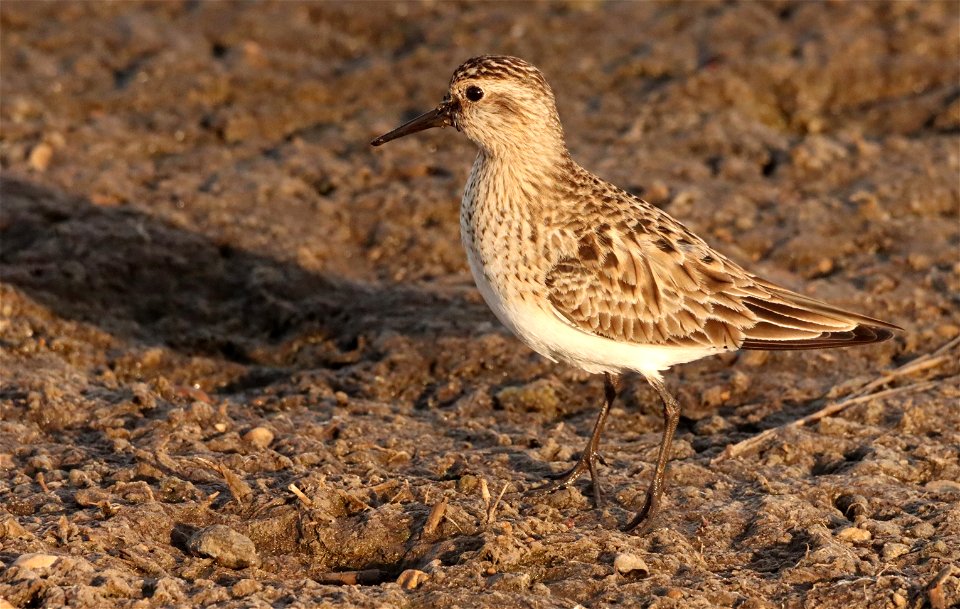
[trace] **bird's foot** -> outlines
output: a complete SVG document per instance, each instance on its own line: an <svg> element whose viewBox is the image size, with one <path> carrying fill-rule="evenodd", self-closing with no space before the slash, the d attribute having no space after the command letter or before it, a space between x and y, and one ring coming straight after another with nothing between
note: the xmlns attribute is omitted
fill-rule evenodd
<svg viewBox="0 0 960 609"><path fill-rule="evenodd" d="M605 461L598 453L588 450L581 456L576 465L563 472L547 475L554 481L545 485L530 490L527 494L534 495L545 494L561 490L570 486L585 473L589 472L591 477L594 499L596 507L602 507L603 503L602 491L596 462L606 465Z"/></svg>
<svg viewBox="0 0 960 609"><path fill-rule="evenodd" d="M621 529L623 532L641 534L648 532L651 528L654 520L660 509L660 495L648 492L644 505L635 517Z"/></svg>

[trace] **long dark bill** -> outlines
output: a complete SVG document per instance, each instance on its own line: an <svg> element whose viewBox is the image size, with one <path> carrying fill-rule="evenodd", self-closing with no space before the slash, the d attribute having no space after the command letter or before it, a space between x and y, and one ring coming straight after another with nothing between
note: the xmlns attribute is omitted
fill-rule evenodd
<svg viewBox="0 0 960 609"><path fill-rule="evenodd" d="M417 117L395 129L375 139L371 143L372 146L379 146L389 141L424 130L436 127L445 127L453 124L451 113L452 104L448 102L443 102L436 108Z"/></svg>

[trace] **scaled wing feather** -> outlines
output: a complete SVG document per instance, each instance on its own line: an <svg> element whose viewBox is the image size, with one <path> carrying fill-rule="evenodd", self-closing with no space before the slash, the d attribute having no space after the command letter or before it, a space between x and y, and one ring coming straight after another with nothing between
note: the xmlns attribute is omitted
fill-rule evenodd
<svg viewBox="0 0 960 609"><path fill-rule="evenodd" d="M613 216L611 221L597 226L576 225L572 233L577 242L577 255L562 256L544 277L550 302L559 317L580 330L622 342L683 347L704 347L720 349L803 349L871 343L891 337L896 326L837 308L759 279L716 252L669 216L636 200L635 213L646 216L639 222Z"/></svg>

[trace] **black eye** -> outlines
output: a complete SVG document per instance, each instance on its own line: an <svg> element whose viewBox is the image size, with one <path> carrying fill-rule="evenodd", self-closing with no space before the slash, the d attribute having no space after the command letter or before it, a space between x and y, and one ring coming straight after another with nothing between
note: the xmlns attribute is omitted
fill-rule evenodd
<svg viewBox="0 0 960 609"><path fill-rule="evenodd" d="M471 86L466 89L466 97L471 101L475 102L480 100L484 95L484 91L480 87L476 86Z"/></svg>

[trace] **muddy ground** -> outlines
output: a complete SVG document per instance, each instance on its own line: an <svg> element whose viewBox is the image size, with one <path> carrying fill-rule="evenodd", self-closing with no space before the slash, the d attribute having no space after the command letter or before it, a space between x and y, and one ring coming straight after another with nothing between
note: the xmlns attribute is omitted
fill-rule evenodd
<svg viewBox="0 0 960 609"><path fill-rule="evenodd" d="M955 2L398 4L170 2L44 3L6 1L0 7L2 46L0 253L0 607L613 607L948 607L960 600L960 473L960 367L955 339L960 333L960 4ZM368 140L438 102L456 65L481 51L516 54L541 66L556 92L571 151L583 165L668 210L733 258L777 282L905 327L893 342L845 351L730 355L678 367L667 378L684 405L665 506L655 531L639 536L617 531L640 505L662 427L656 396L641 379L632 378L604 437L606 505L595 510L588 480L544 498L520 494L573 462L589 433L602 392L602 380L540 358L501 329L474 289L458 237L458 201L475 149L453 130L429 132L372 150ZM847 410L804 427L783 428L735 457L737 443L855 395Z"/></svg>

